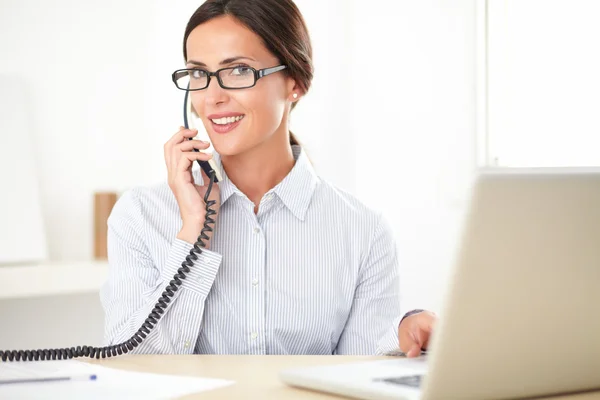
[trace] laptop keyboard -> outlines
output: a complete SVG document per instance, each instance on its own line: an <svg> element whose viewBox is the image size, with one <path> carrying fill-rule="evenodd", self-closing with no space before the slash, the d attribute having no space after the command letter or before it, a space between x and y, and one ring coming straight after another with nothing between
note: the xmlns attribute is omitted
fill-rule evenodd
<svg viewBox="0 0 600 400"><path fill-rule="evenodd" d="M413 375L411 376L405 376L385 378L380 378L376 379L376 381L395 384L398 385L402 385L416 388L420 388L424 375Z"/></svg>

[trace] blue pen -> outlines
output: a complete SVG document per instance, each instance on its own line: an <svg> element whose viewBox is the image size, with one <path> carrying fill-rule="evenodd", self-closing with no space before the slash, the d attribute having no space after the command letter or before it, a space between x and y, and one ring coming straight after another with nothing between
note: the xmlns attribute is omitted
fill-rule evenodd
<svg viewBox="0 0 600 400"><path fill-rule="evenodd" d="M0 385L5 384L31 383L51 382L60 381L93 381L97 379L97 375L82 375L80 376L69 376L51 377L29 378L20 378L4 380L0 380Z"/></svg>

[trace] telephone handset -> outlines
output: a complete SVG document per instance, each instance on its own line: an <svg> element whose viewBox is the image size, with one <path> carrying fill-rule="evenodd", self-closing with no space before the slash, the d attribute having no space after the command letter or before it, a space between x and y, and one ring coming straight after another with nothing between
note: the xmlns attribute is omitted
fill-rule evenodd
<svg viewBox="0 0 600 400"><path fill-rule="evenodd" d="M204 197L206 214L204 225L198 238L190 252L164 290L161 296L142 325L132 337L124 342L114 345L101 347L81 346L67 348L28 350L0 350L0 358L1 362L12 361L23 361L56 360L84 357L95 358L106 358L126 354L142 343L161 318L175 293L181 285L200 254L202 254L202 249L206 247L205 240L209 239L207 232L213 232L212 226L215 222L216 211L211 208L217 203L209 198L213 184L222 180L213 160L208 161L198 161L201 167L209 178L208 187ZM184 126L189 129L189 121L187 116L191 116L191 102L188 97L189 91L186 91L184 103Z"/></svg>
<svg viewBox="0 0 600 400"><path fill-rule="evenodd" d="M191 99L189 96L189 91L185 91L184 108L184 127L187 129L195 129L196 125L194 122L194 116L191 105L192 104ZM202 161L198 160L198 163L208 177L212 173L210 172L214 171L217 182L221 182L222 178L220 173L213 159L207 161ZM199 152L195 148L194 151ZM194 140L191 137L190 140Z"/></svg>

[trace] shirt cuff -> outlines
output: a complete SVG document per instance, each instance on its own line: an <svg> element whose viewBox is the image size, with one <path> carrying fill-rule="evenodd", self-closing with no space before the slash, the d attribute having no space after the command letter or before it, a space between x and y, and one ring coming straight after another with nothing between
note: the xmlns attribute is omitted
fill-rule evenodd
<svg viewBox="0 0 600 400"><path fill-rule="evenodd" d="M211 289L222 260L222 255L206 249L202 249L202 254L197 255L197 260L193 261L193 265L182 281L182 287L200 294L206 298ZM175 238L172 244L166 264L162 271L161 276L164 282L170 282L188 256L193 247L193 245L181 239Z"/></svg>

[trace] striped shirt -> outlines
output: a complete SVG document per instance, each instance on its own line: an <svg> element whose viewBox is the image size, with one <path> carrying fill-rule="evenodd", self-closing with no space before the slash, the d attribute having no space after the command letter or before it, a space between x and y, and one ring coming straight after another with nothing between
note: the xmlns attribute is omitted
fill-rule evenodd
<svg viewBox="0 0 600 400"><path fill-rule="evenodd" d="M395 243L389 226L379 213L372 211L354 197L317 176L301 146L293 146L295 164L289 174L263 197L256 215L254 205L227 177L217 153L214 158L222 174L221 204L210 249L203 252L176 293L162 317L143 343L133 351L138 353L191 354L381 354L398 348L398 326L400 319L398 264ZM111 345L126 341L137 331L192 248L191 244L176 238L182 224L176 199L165 182L154 186L132 188L122 194L112 211L108 223L109 278L101 290L101 300L105 313L105 345ZM195 182L201 182L199 170L194 172Z"/></svg>

